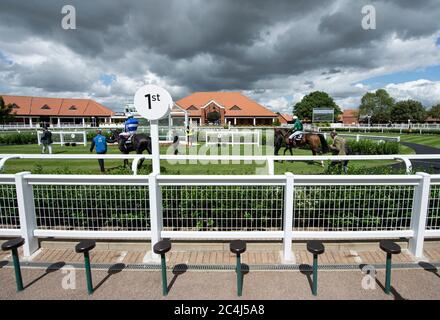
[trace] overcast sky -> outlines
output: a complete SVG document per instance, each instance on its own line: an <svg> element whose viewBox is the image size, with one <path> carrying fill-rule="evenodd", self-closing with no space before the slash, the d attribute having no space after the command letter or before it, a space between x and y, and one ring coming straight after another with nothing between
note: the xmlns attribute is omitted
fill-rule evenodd
<svg viewBox="0 0 440 320"><path fill-rule="evenodd" d="M342 0L325 1L301 0L270 1L266 0L173 0L149 1L118 0L50 1L0 0L0 93L20 95L66 97L89 97L116 110L121 110L125 102L132 102L135 90L145 83L157 84L167 89L176 101L194 91L240 91L276 111L291 113L292 105L311 91L322 90L331 94L342 108L357 108L363 94L381 87L385 88L397 99L411 98L420 100L428 107L440 101L440 0L386 0L376 1ZM71 3L76 9L76 30L64 30L61 26L62 6ZM376 9L376 30L364 30L361 24L363 17L362 6L372 4Z"/></svg>

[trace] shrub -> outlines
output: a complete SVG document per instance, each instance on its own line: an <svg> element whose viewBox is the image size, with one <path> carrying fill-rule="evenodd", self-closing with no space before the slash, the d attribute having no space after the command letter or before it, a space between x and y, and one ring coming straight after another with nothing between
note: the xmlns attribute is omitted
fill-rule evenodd
<svg viewBox="0 0 440 320"><path fill-rule="evenodd" d="M400 144L397 142L379 142L368 140L364 140L358 141L349 140L347 143L351 150L352 154L371 155L381 155L394 154L398 154L400 150Z"/></svg>
<svg viewBox="0 0 440 320"><path fill-rule="evenodd" d="M10 133L1 133L0 136L0 144L14 145L29 144L34 144L38 142L36 132L12 132Z"/></svg>

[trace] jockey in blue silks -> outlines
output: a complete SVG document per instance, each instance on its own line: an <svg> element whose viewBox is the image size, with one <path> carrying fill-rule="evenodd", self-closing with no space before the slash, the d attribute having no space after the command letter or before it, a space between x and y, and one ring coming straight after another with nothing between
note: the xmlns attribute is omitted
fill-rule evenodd
<svg viewBox="0 0 440 320"><path fill-rule="evenodd" d="M132 116L134 115L129 115L125 123L125 128L124 130L125 132L128 136L126 143L131 143L131 139L134 134L136 133L139 123L139 121Z"/></svg>

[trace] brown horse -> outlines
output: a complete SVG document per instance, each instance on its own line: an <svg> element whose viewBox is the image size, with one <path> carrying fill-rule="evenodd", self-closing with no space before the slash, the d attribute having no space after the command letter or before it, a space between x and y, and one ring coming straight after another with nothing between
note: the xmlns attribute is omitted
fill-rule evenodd
<svg viewBox="0 0 440 320"><path fill-rule="evenodd" d="M284 128L276 128L275 131L275 155L277 155L284 142L285 148L283 155L285 155L286 151L289 150L291 155L293 155L292 149L302 147L308 145L311 150L313 155L317 155L319 153L325 153L329 152L328 144L322 133L309 133L303 132L301 140L289 140L289 136L292 134L292 129ZM322 160L321 162L322 166L323 164Z"/></svg>

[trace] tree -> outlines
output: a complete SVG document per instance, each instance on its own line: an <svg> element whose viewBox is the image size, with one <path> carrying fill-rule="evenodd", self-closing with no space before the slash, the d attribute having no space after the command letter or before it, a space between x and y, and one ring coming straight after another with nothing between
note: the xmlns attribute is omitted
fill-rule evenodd
<svg viewBox="0 0 440 320"><path fill-rule="evenodd" d="M364 117L371 116L370 121L374 123L385 123L391 120L390 113L391 109L394 104L394 99L389 95L387 91L383 89L380 89L373 93L369 92L364 95L361 100L361 104L359 107L359 115L361 118Z"/></svg>
<svg viewBox="0 0 440 320"><path fill-rule="evenodd" d="M407 122L409 119L413 122L422 122L427 118L427 113L421 102L413 100L405 100L397 102L392 108L390 112L391 120L397 122Z"/></svg>
<svg viewBox="0 0 440 320"><path fill-rule="evenodd" d="M0 96L0 123L2 124L10 122L14 117L14 115L12 113L13 108L12 104L5 105L4 101L2 96Z"/></svg>
<svg viewBox="0 0 440 320"><path fill-rule="evenodd" d="M433 118L436 119L440 119L440 102L439 104L432 106L430 110L428 111L428 115Z"/></svg>
<svg viewBox="0 0 440 320"><path fill-rule="evenodd" d="M336 104L331 96L325 92L319 91L315 91L303 97L301 101L295 104L293 108L293 113L301 119L310 120L312 119L313 109L316 108L334 108L334 119L338 119L338 116L343 113L337 104Z"/></svg>

